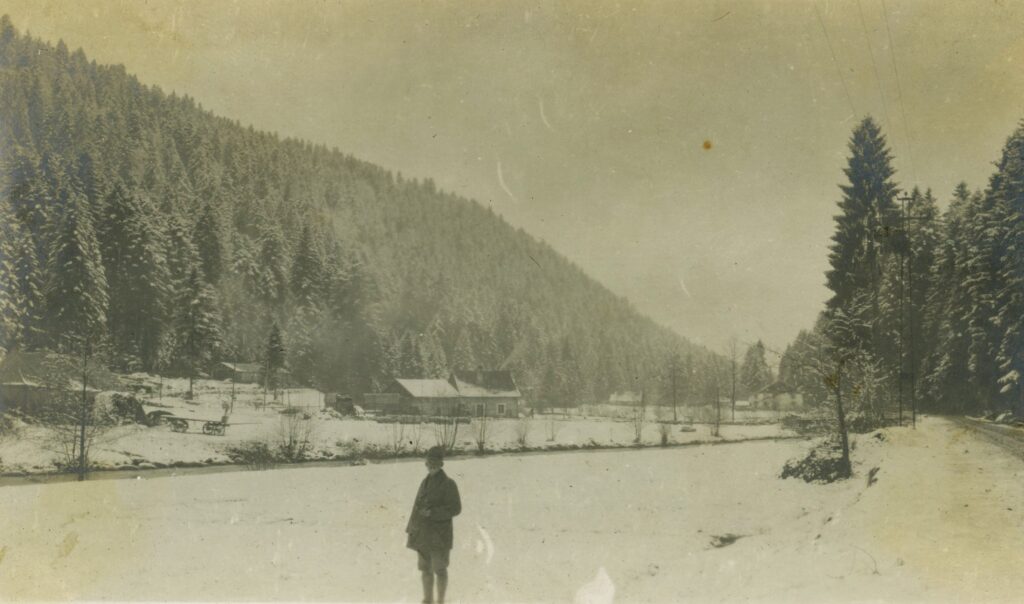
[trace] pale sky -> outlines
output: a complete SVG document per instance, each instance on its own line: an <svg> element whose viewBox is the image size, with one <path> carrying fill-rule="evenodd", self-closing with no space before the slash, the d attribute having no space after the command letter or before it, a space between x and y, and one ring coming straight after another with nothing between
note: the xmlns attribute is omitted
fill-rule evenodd
<svg viewBox="0 0 1024 604"><path fill-rule="evenodd" d="M476 199L556 248L641 311L685 336L723 352L730 336L780 349L812 322L828 296L823 279L850 130L868 112L880 122L896 156L897 180L904 186L932 187L943 204L958 181L983 188L1006 138L1024 114L1024 4L1002 1L610 2L216 1L168 2L0 0L0 13L9 13L17 29L54 42L59 38L101 63L122 63L143 82L191 96L215 113L288 136L320 142L412 177L432 177L440 187Z"/></svg>

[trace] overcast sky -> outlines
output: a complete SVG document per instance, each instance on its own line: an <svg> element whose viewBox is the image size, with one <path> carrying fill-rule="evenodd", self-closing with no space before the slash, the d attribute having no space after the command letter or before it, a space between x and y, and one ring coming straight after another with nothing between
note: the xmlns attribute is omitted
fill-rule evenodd
<svg viewBox="0 0 1024 604"><path fill-rule="evenodd" d="M691 339L722 351L730 335L745 343L760 338L779 349L812 323L827 297L823 273L850 131L865 113L878 119L894 151L900 185L931 187L944 204L958 181L983 188L1006 138L1024 114L1024 4L1006 1L682 2L452 2L348 1L92 2L0 0L0 7L20 30L85 51L101 63L122 63L144 82L193 96L209 110L261 128L326 144L409 176L434 178L440 187L477 199L563 253L643 312Z"/></svg>

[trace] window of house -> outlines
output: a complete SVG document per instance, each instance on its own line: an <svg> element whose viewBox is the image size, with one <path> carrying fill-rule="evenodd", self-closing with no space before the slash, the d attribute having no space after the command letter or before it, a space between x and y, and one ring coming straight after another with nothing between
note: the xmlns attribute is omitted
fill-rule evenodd
<svg viewBox="0 0 1024 604"><path fill-rule="evenodd" d="M504 415L505 413L505 404L498 404L497 409L498 416L499 415Z"/></svg>
<svg viewBox="0 0 1024 604"><path fill-rule="evenodd" d="M484 404L477 404L476 407L476 412L478 416L483 416L484 414L485 408Z"/></svg>

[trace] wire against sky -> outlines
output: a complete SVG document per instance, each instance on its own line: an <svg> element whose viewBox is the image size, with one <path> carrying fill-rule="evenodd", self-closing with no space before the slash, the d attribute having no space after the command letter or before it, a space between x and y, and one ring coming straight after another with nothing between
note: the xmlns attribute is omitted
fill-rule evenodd
<svg viewBox="0 0 1024 604"><path fill-rule="evenodd" d="M901 117L903 124L904 134L907 145L905 152L913 181L917 182L917 176L911 153L911 139L909 122L906 113L900 77L894 52L894 43L889 21L887 6L885 0L881 0L883 12L889 44L889 52L896 81Z"/></svg>
<svg viewBox="0 0 1024 604"><path fill-rule="evenodd" d="M857 6L863 33L870 56L876 82L880 94L886 127L886 129L891 129L892 126L888 111L886 98L880 75L873 51L862 7L861 0L856 1Z"/></svg>
<svg viewBox="0 0 1024 604"><path fill-rule="evenodd" d="M852 114L856 117L857 113L852 98L836 56L831 40L819 10L817 4L814 4L814 9L832 58L833 63L835 67L847 100L850 106Z"/></svg>

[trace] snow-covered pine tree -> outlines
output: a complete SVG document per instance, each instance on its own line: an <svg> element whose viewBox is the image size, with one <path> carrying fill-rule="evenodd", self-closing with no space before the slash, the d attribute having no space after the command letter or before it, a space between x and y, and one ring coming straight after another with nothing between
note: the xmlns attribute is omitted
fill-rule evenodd
<svg viewBox="0 0 1024 604"><path fill-rule="evenodd" d="M1002 217L1006 231L999 261L1000 265L1001 287L997 294L998 310L993 322L1002 334L998 355L1000 392L1007 396L1018 413L1024 414L1024 122L1022 122L1006 143L995 174L992 178L989 192L996 204L993 209Z"/></svg>
<svg viewBox="0 0 1024 604"><path fill-rule="evenodd" d="M264 361L265 373L264 378L266 386L275 391L280 387L280 373L285 367L287 353L281 331L276 322L273 322L267 340Z"/></svg>
<svg viewBox="0 0 1024 604"><path fill-rule="evenodd" d="M739 380L748 395L755 394L772 383L772 374L767 361L765 345L759 340L747 348L739 373Z"/></svg>
<svg viewBox="0 0 1024 604"><path fill-rule="evenodd" d="M117 364L126 369L153 369L163 345L172 301L173 286L165 253L166 245L162 221L145 193L139 190L131 192L121 183L116 183L107 200L102 233L102 248L108 281L110 302L108 312L108 321Z"/></svg>
<svg viewBox="0 0 1024 604"><path fill-rule="evenodd" d="M970 301L965 318L968 342L967 353L967 366L969 382L973 390L973 399L985 407L996 402L999 397L999 387L997 383L1000 376L998 358L1003 332L992 320L997 316L1000 293L1004 286L1004 277L1001 273L1003 252L1008 230L1005 213L1001 210L999 198L991 193L995 188L990 184L989 190L981 197L979 202L970 204L966 222L965 236L967 243L967 255L965 261L965 278L960 286L966 289Z"/></svg>
<svg viewBox="0 0 1024 604"><path fill-rule="evenodd" d="M892 232L895 206L893 202L897 189L892 179L894 171L891 165L892 157L880 129L871 117L867 117L854 129L849 145L850 155L845 173L850 184L839 185L844 195L839 203L840 214L835 217L836 227L829 253L830 269L826 272L827 285L834 294L827 303L827 312L833 313L841 309L849 315L861 313L852 308L859 294L870 294L859 298L870 303L869 313L877 316L881 283L881 272L887 247L885 235ZM862 342L870 342L872 334L868 328L865 333L853 334ZM849 347L853 342L836 342Z"/></svg>
<svg viewBox="0 0 1024 604"><path fill-rule="evenodd" d="M298 305L309 307L321 305L325 278L325 273L322 247L319 240L315 235L310 225L306 224L302 229L298 243L295 250L291 273L291 287L294 298Z"/></svg>
<svg viewBox="0 0 1024 604"><path fill-rule="evenodd" d="M210 284L215 285L220 283L224 259L224 253L223 235L219 213L215 209L212 203L207 202L203 207L194 229L193 238L203 269L203 273Z"/></svg>
<svg viewBox="0 0 1024 604"><path fill-rule="evenodd" d="M962 182L955 188L952 201L943 216L942 233L930 271L931 288L924 309L925 331L935 335L931 347L923 346L924 366L922 373L922 398L933 405L933 410L963 412L971 398L967 368L968 350L967 319L971 305L969 293L963 285L967 278L966 258L969 244L965 235L965 223L971 203L980 203L979 199L972 200L972 195L966 183Z"/></svg>
<svg viewBox="0 0 1024 604"><path fill-rule="evenodd" d="M193 381L210 362L221 340L220 319L215 291L202 279L201 270L194 266L178 294L176 308L178 313L175 323L176 359L179 365L186 371L189 378L189 398L193 397Z"/></svg>
<svg viewBox="0 0 1024 604"><path fill-rule="evenodd" d="M61 350L80 350L82 340L95 341L105 335L108 300L107 283L98 241L86 200L76 191L67 189L62 192L51 239L45 276L45 295L48 339L55 348Z"/></svg>

